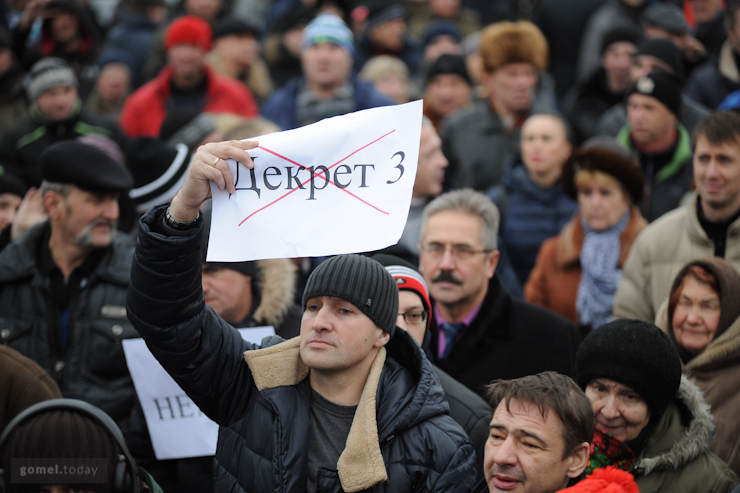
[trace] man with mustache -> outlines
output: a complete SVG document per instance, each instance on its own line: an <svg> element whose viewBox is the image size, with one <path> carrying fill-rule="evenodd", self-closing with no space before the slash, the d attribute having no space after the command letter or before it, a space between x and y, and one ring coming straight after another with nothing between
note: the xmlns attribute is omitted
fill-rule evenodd
<svg viewBox="0 0 740 493"><path fill-rule="evenodd" d="M553 493L569 486L578 481L588 464L594 419L590 401L571 378L554 372L545 372L508 381L499 380L487 387L491 406L494 410L484 457L485 479L476 486L474 492Z"/></svg>
<svg viewBox="0 0 740 493"><path fill-rule="evenodd" d="M125 361L121 339L139 336L126 318L125 299L133 253L133 244L129 238L115 233L119 215L118 196L131 188L134 182L128 170L99 149L75 140L67 140L49 147L40 154L39 165L43 178L41 189L43 200L49 219L33 227L5 248L0 256L0 343L10 346L36 362L56 381L65 397L84 400L102 409L120 423L125 424L134 406L134 390Z"/></svg>
<svg viewBox="0 0 740 493"><path fill-rule="evenodd" d="M509 296L495 272L499 257L497 238L499 219L498 210L488 197L469 188L440 195L426 206L422 219L419 269L428 284L433 301L433 320L425 346L433 363L478 394L484 397L486 385L495 379L511 379L550 370L573 376L575 355L580 339L575 327L568 321L550 311Z"/></svg>

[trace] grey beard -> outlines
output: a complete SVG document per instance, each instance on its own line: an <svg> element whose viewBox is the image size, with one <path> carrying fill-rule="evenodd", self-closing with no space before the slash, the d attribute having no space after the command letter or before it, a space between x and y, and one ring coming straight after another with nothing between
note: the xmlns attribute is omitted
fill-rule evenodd
<svg viewBox="0 0 740 493"><path fill-rule="evenodd" d="M92 246L93 242L93 230L96 226L103 225L109 225L111 228L111 235L114 235L117 225L117 221L112 221L100 218L96 220L85 227L81 233L76 237L76 241L77 245L83 247L87 247Z"/></svg>

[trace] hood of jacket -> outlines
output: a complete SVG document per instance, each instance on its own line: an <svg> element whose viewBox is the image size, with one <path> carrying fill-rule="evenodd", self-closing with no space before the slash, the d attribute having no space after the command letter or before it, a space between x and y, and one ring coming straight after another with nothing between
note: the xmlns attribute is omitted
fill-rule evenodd
<svg viewBox="0 0 740 493"><path fill-rule="evenodd" d="M504 172L503 183L506 188L511 192L518 192L526 196L528 199L545 204L553 204L563 197L563 193L559 180L549 188L543 188L536 184L529 176L522 160L520 153L517 153L508 161Z"/></svg>
<svg viewBox="0 0 740 493"><path fill-rule="evenodd" d="M723 44L720 49L718 61L718 70L720 74L732 82L736 84L740 83L740 71L735 60L733 48L730 40L728 38Z"/></svg>
<svg viewBox="0 0 740 493"><path fill-rule="evenodd" d="M680 469L701 455L707 453L714 442L716 429L710 409L704 398L700 389L685 376L682 376L680 386L674 401L658 422L647 442L640 456L629 469L637 474L646 475L656 471Z"/></svg>
<svg viewBox="0 0 740 493"><path fill-rule="evenodd" d="M297 269L290 259L268 259L256 261L260 274L258 284L258 288L260 300L258 306L252 315L255 320L277 327L281 324L293 305Z"/></svg>
<svg viewBox="0 0 740 493"><path fill-rule="evenodd" d="M381 445L391 441L398 434L437 415L449 414L449 407L431 364L422 353L421 349L405 331L397 330L387 345L379 350L372 364L350 429L345 448L338 461L337 468L343 490L349 493L367 489L388 479L385 465L381 452ZM309 375L309 369L300 358L300 338L297 337L276 345L258 350L245 352L245 358L250 368L255 384L260 391L276 387L297 385Z"/></svg>
<svg viewBox="0 0 740 493"><path fill-rule="evenodd" d="M685 366L689 372L696 370L705 370L719 368L731 365L736 365L740 357L740 317L738 317L725 332L715 339L711 341L704 351L689 361ZM668 318L668 299L660 307L656 316L655 324L664 331L667 332L669 327Z"/></svg>
<svg viewBox="0 0 740 493"><path fill-rule="evenodd" d="M22 237L8 245L0 255L0 263L3 267L0 271L0 283L5 283L33 276L39 272L37 267L36 256L39 244L49 228L51 223L47 220L29 229ZM116 231L110 244L106 249L106 253L101 259L92 276L100 278L110 282L127 286L129 282L131 263L131 255L119 255L125 250L133 250L134 246L132 240Z"/></svg>

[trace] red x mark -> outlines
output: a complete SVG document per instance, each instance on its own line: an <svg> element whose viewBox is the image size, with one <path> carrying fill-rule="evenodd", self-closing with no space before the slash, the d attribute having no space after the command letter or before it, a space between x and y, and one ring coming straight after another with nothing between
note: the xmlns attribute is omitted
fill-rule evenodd
<svg viewBox="0 0 740 493"><path fill-rule="evenodd" d="M338 165L353 155L386 137L395 131L395 129L384 135L352 152L352 153L341 159L327 168L329 170ZM239 223L239 227L250 218L259 212L269 207L301 188L294 188L272 202L253 212ZM306 167L297 162L290 159L262 146L258 146L258 148L276 156L301 168L306 169ZM360 201L384 214L388 215L389 213L382 210L359 197L344 188L338 188ZM334 182L323 176L324 172L318 172L313 176L320 176L332 185L337 186ZM310 178L301 184L301 186L305 185L311 180Z"/></svg>

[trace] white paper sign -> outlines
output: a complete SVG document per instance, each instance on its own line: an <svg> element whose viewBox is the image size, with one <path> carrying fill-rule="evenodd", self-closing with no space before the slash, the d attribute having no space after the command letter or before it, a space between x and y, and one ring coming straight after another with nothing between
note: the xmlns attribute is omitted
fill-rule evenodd
<svg viewBox="0 0 740 493"><path fill-rule="evenodd" d="M123 347L128 367L145 417L156 458L160 460L207 456L215 455L217 441L218 425L203 414L193 402L169 375L150 352L142 338L123 340ZM247 342L259 344L264 337L275 335L274 327L266 326L238 330Z"/></svg>
<svg viewBox="0 0 740 493"><path fill-rule="evenodd" d="M256 166L251 171L241 164L229 161L236 183L236 193L221 192L212 182L213 211L207 261L243 261L270 258L320 256L378 250L397 243L403 231L408 214L418 160L423 103L419 100L406 104L370 109L328 119L300 128L259 137L259 147L249 151Z"/></svg>

